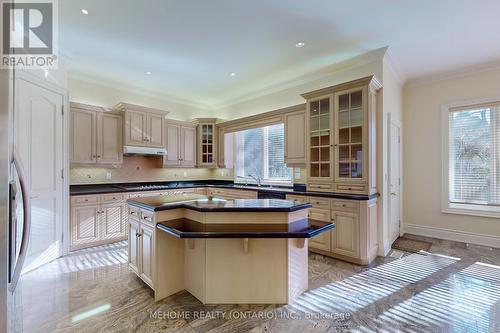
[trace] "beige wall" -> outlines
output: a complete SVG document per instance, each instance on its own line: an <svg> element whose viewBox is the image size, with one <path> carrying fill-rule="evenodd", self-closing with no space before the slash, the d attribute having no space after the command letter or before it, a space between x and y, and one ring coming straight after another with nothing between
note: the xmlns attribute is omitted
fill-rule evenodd
<svg viewBox="0 0 500 333"><path fill-rule="evenodd" d="M481 98L500 97L500 69L493 69L459 77L451 78L412 86L404 87L404 130L403 134L404 180L404 222L406 230L417 230L421 227L426 227L429 232L437 237L461 237L461 239L482 239L482 235L489 237L490 243L500 244L500 219L447 214L441 213L441 133L440 114L442 104Z"/></svg>

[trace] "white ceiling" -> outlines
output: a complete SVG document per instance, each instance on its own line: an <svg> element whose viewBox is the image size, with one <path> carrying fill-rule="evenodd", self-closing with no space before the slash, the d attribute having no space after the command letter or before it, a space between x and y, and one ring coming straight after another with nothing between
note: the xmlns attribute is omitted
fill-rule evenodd
<svg viewBox="0 0 500 333"><path fill-rule="evenodd" d="M311 72L381 47L389 46L392 59L403 78L411 79L500 59L500 0L415 0L411 1L391 0L266 0L176 0L61 0L60 5L60 50L71 58L70 74L143 89L179 99L209 106L220 105L272 85L286 82ZM307 44L302 48L295 48L296 41L303 41ZM89 15L81 15L81 8L89 10ZM143 73L148 70L153 71L150 77ZM238 74L234 77L230 76L231 71Z"/></svg>

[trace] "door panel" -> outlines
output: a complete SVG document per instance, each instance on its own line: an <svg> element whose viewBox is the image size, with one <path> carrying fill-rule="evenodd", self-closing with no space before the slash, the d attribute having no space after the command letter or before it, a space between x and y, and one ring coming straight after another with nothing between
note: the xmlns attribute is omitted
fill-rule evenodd
<svg viewBox="0 0 500 333"><path fill-rule="evenodd" d="M165 126L166 132L166 141L167 154L164 158L164 165L169 166L176 166L180 165L180 126L173 124L168 124Z"/></svg>
<svg viewBox="0 0 500 333"><path fill-rule="evenodd" d="M400 187L400 127L396 124L390 121L390 181L389 185L390 195L390 230L391 244L399 237L400 231L400 202L401 198Z"/></svg>
<svg viewBox="0 0 500 333"><path fill-rule="evenodd" d="M148 130L147 145L153 147L164 147L164 117L160 115L152 114L147 114L147 124Z"/></svg>
<svg viewBox="0 0 500 333"><path fill-rule="evenodd" d="M298 164L306 164L306 150L305 146L306 142L306 131L305 127L306 123L306 112L296 112L298 113L285 114L285 163L297 165Z"/></svg>
<svg viewBox="0 0 500 333"><path fill-rule="evenodd" d="M61 177L63 166L63 118L62 114L63 96L19 78L16 82L16 97L14 110L15 128L14 143L21 156L21 161L27 177L28 190L31 201L31 229L29 250L24 265L24 272L35 268L49 261L58 257L62 254L62 236L63 182Z"/></svg>
<svg viewBox="0 0 500 333"><path fill-rule="evenodd" d="M122 146L123 148L122 139L122 117L118 115L99 113L97 117L97 128L98 126L97 135L97 163L115 163L119 164L123 162Z"/></svg>
<svg viewBox="0 0 500 333"><path fill-rule="evenodd" d="M146 130L147 132L146 124L147 118L146 113L142 112L132 111L126 111L126 126L125 145L146 146Z"/></svg>
<svg viewBox="0 0 500 333"><path fill-rule="evenodd" d="M101 240L124 237L126 236L125 224L124 224L126 217L126 206L120 203L118 204L102 205L101 208Z"/></svg>
<svg viewBox="0 0 500 333"><path fill-rule="evenodd" d="M133 219L129 219L128 222L129 227L128 230L128 257L129 267L137 274L139 274L139 244L138 240L139 228L139 222Z"/></svg>
<svg viewBox="0 0 500 333"><path fill-rule="evenodd" d="M99 241L99 205L92 205L90 206L80 206L72 207L72 215L71 219L72 223L71 227L72 241L71 243L73 247L78 247L78 246L96 242Z"/></svg>
<svg viewBox="0 0 500 333"><path fill-rule="evenodd" d="M145 224L141 224L141 229L140 244L141 252L140 256L141 260L141 278L147 283L151 286L153 286L153 273L154 261L153 263L154 255L154 228L149 226Z"/></svg>
<svg viewBox="0 0 500 333"><path fill-rule="evenodd" d="M188 167L194 167L196 164L196 129L191 127L181 127L181 156L182 162L181 160L181 165Z"/></svg>
<svg viewBox="0 0 500 333"><path fill-rule="evenodd" d="M96 112L92 111L77 109L72 109L70 113L70 127L71 145L70 149L71 159L71 163L95 163L96 161L95 143L96 119Z"/></svg>
<svg viewBox="0 0 500 333"><path fill-rule="evenodd" d="M359 257L359 219L357 214L344 212L333 212L333 218L335 225L335 233L331 234L335 236L335 238L333 242L332 251L339 254L354 257Z"/></svg>

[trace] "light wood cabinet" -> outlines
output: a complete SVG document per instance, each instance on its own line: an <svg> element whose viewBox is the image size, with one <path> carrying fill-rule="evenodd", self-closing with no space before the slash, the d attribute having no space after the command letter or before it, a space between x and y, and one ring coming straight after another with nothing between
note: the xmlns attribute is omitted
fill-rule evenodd
<svg viewBox="0 0 500 333"><path fill-rule="evenodd" d="M210 188L207 190L208 196L217 198L222 199L230 200L239 199L256 199L257 197L257 191L247 190L226 189L220 188Z"/></svg>
<svg viewBox="0 0 500 333"><path fill-rule="evenodd" d="M309 242L309 248L317 249L325 251L331 251L331 232L325 232L323 233L310 239ZM311 222L312 225L315 225L315 222Z"/></svg>
<svg viewBox="0 0 500 333"><path fill-rule="evenodd" d="M165 126L167 155L163 159L163 165L166 167L194 167L196 164L196 129L195 125L188 123L168 121Z"/></svg>
<svg viewBox="0 0 500 333"><path fill-rule="evenodd" d="M284 156L285 162L289 167L300 167L306 165L306 110L302 111L288 113L284 115L285 131L285 152Z"/></svg>
<svg viewBox="0 0 500 333"><path fill-rule="evenodd" d="M332 220L335 224L335 231L332 235L332 246L331 251L337 254L356 258L359 257L359 213L342 212L338 211L332 211Z"/></svg>
<svg viewBox="0 0 500 333"><path fill-rule="evenodd" d="M122 128L123 126L122 116L107 109L99 107L77 103L71 103L70 146L70 162L73 164L121 164L123 160Z"/></svg>
<svg viewBox="0 0 500 333"><path fill-rule="evenodd" d="M70 250L75 250L98 245L114 242L127 238L126 223L127 219L126 206L123 194L102 194L104 195L71 196L71 214L70 229L71 233Z"/></svg>
<svg viewBox="0 0 500 333"><path fill-rule="evenodd" d="M128 263L130 268L137 274L139 274L139 242L138 238L139 232L139 221L129 217L128 226L129 224L128 231Z"/></svg>
<svg viewBox="0 0 500 333"><path fill-rule="evenodd" d="M123 112L125 116L124 135L124 141L125 145L129 146L152 147L161 148L165 146L165 117L169 112L122 102L115 106L115 110Z"/></svg>
<svg viewBox="0 0 500 333"><path fill-rule="evenodd" d="M139 242L140 254L139 258L140 262L140 277L149 285L153 288L153 279L154 257L154 227L149 225L145 223L140 223Z"/></svg>
<svg viewBox="0 0 500 333"><path fill-rule="evenodd" d="M198 124L197 129L197 167L206 167L210 168L217 167L217 142L218 134L216 126L216 119L212 118L204 118L202 119L198 118L197 120Z"/></svg>
<svg viewBox="0 0 500 333"><path fill-rule="evenodd" d="M302 96L307 99L307 132L308 137L306 141L308 168L308 189L314 191L329 191L351 193L369 194L376 193L376 132L376 106L377 92L381 87L380 83L372 76L365 78L303 94Z"/></svg>

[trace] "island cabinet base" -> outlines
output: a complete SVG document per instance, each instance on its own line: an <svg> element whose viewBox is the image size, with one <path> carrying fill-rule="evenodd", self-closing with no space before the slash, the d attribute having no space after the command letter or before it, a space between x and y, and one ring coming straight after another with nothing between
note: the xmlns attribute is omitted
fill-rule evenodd
<svg viewBox="0 0 500 333"><path fill-rule="evenodd" d="M286 304L291 302L308 288L307 258L307 240L303 246L295 239L264 239L260 238L242 239L237 238L221 239L184 239L176 238L162 232L157 232L157 261L158 273L155 288L155 300L160 300L166 297L184 289L205 304Z"/></svg>

